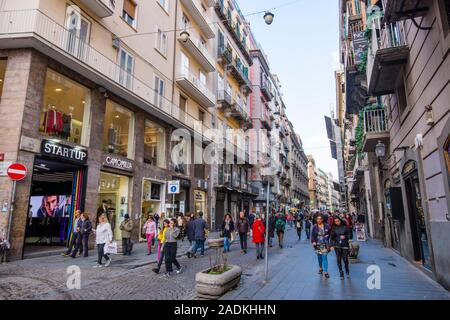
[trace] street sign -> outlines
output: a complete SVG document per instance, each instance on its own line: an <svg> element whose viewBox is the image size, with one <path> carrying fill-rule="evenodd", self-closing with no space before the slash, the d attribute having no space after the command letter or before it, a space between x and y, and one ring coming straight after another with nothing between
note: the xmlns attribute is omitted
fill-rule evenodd
<svg viewBox="0 0 450 320"><path fill-rule="evenodd" d="M172 181L168 181L168 194L178 194L180 191L180 181L178 180L174 180Z"/></svg>
<svg viewBox="0 0 450 320"><path fill-rule="evenodd" d="M11 180L15 181L19 181L24 179L26 177L27 173L27 168L22 164L18 163L14 163L10 165L7 170L7 174Z"/></svg>

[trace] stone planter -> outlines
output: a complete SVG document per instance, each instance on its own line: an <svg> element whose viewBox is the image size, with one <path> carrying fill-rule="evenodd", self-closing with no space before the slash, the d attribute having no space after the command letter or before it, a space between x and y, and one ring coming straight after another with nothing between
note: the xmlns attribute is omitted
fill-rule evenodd
<svg viewBox="0 0 450 320"><path fill-rule="evenodd" d="M216 239L208 239L208 244L209 248L220 248L224 246L224 238L218 238Z"/></svg>
<svg viewBox="0 0 450 320"><path fill-rule="evenodd" d="M221 274L216 275L208 274L209 269L201 271L196 274L196 286L197 294L199 298L208 299L217 299L231 289L239 284L241 277L242 271L241 267L234 265L228 265L231 269Z"/></svg>

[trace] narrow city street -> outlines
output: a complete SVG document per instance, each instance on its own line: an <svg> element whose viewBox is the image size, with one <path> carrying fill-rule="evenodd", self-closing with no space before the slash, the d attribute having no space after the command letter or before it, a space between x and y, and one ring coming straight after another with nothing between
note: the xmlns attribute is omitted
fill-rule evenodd
<svg viewBox="0 0 450 320"><path fill-rule="evenodd" d="M270 249L269 281L265 286L262 282L264 275L264 260L256 260L254 245L250 243L250 250L247 255L241 254L237 241L232 245L232 249L228 256L228 263L240 265L243 269L243 275L239 286L221 298L226 300L309 299L317 300L342 299L450 299L450 294L439 285L391 250L382 248L380 242L372 241L361 244L360 258L351 264L351 278L341 281L338 276L334 253L330 254L330 279L326 280L318 275L315 255L305 238L299 242L295 230L288 227L285 246L282 250L275 246ZM144 251L138 248L132 257L113 256L113 261L110 267L97 269L91 267L95 264L94 250L89 258L78 258L74 260L58 256L23 260L0 265L0 299L29 299L82 300L86 299L125 300L197 299L195 288L195 273L209 267L214 254L213 250L207 250L205 257L190 259L183 255L179 260L184 268L183 273L168 278L161 274L157 275L150 270L155 265L148 263L154 259L146 258ZM81 289L68 289L66 285L67 277L67 267L77 264L81 269ZM369 276L366 271L370 265L378 265L381 270L381 289L368 290L366 283ZM184 243L179 253L183 252L188 247Z"/></svg>

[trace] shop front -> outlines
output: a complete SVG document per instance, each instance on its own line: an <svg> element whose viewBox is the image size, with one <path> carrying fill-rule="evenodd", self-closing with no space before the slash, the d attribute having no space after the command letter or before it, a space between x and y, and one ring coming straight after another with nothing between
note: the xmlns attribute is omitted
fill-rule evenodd
<svg viewBox="0 0 450 320"><path fill-rule="evenodd" d="M97 220L100 215L104 213L106 214L113 230L113 235L115 240L121 240L121 233L119 228L120 224L124 219L125 214L129 214L134 219L131 214L131 199L132 177L134 170L134 162L128 159L121 158L115 155L107 154L109 155L104 155L102 163L102 171L100 172L100 176L98 192L98 199Z"/></svg>
<svg viewBox="0 0 450 320"><path fill-rule="evenodd" d="M174 194L168 195L166 206L166 212L168 217L175 217L176 213L180 212L181 213L185 214L189 211L190 205L189 199L190 195L190 189L191 185L190 180L182 178L173 175L172 180L180 180L180 191L178 194Z"/></svg>
<svg viewBox="0 0 450 320"><path fill-rule="evenodd" d="M203 212L205 219L207 215L206 207L207 209L206 202L206 192L201 190L194 190L194 205L195 213L198 214L199 212Z"/></svg>
<svg viewBox="0 0 450 320"><path fill-rule="evenodd" d="M84 209L87 169L87 150L79 146L72 146L45 139L41 141L40 154L35 156L32 173L28 212L25 233L23 256L27 256L40 251L47 250L48 246L64 247L71 236L72 224L75 211Z"/></svg>
<svg viewBox="0 0 450 320"><path fill-rule="evenodd" d="M142 230L145 223L149 216L157 213L160 215L165 209L164 202L165 204L165 188L166 182L147 178L143 178L142 189L141 213L140 224L140 230ZM141 236L140 240L146 240Z"/></svg>

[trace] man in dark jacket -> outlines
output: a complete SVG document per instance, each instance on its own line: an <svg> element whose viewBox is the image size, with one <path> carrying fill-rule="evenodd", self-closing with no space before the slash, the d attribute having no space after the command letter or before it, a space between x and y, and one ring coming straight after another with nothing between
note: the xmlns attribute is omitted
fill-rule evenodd
<svg viewBox="0 0 450 320"><path fill-rule="evenodd" d="M269 218L269 229L268 233L269 241L269 247L273 247L272 246L273 239L275 235L275 219L276 221L275 215L276 214L272 213Z"/></svg>
<svg viewBox="0 0 450 320"><path fill-rule="evenodd" d="M187 254L188 258L190 258L194 248L195 244L195 230L194 228L195 216L194 214L190 214L189 219L186 226L186 235L190 243L190 247L188 250L186 254Z"/></svg>
<svg viewBox="0 0 450 320"><path fill-rule="evenodd" d="M237 229L239 234L241 248L241 252L246 253L247 253L247 235L250 229L250 224L248 220L245 216L244 212L240 212L240 216L236 226Z"/></svg>
<svg viewBox="0 0 450 320"><path fill-rule="evenodd" d="M204 256L205 247L206 233L207 225L205 220L203 218L203 212L200 211L197 218L195 219L193 224L194 226L194 236L195 244L191 253L194 257L196 256L196 252L200 247L200 252L201 256ZM187 255L190 256L190 254Z"/></svg>
<svg viewBox="0 0 450 320"><path fill-rule="evenodd" d="M72 234L67 252L66 252L62 255L67 256L68 256L72 255L72 251L75 250L72 256L76 256L78 250L79 248L79 254L80 256L83 252L83 248L77 245L80 240L81 242L81 230L83 222L82 223L81 216L81 212L80 210L76 210L74 219L72 227Z"/></svg>

